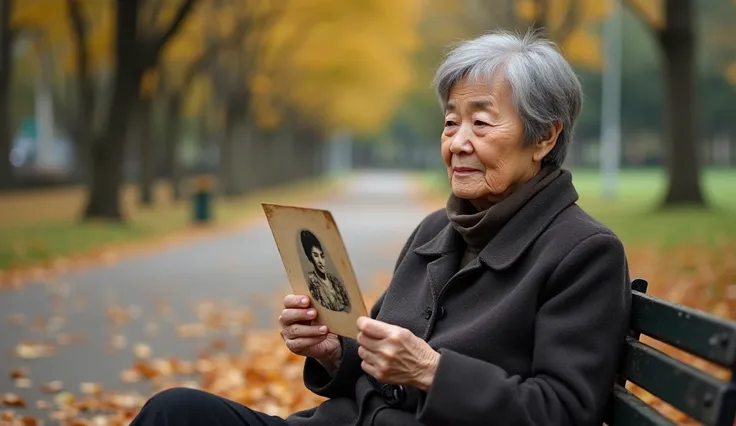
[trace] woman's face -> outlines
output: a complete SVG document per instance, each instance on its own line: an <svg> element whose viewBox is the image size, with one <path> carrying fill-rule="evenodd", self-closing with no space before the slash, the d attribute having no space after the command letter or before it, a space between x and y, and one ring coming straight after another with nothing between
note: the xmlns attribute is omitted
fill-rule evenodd
<svg viewBox="0 0 736 426"><path fill-rule="evenodd" d="M535 145L523 147L524 127L522 121L514 107L510 89L501 72L496 74L490 83L461 80L451 88L445 115L445 125L441 140L441 150L453 192L457 197L470 200L481 211L506 197L519 185L529 180L539 171L542 158L553 148L559 130L554 134L550 144L543 141Z"/></svg>
<svg viewBox="0 0 736 426"><path fill-rule="evenodd" d="M312 262L317 270L324 275L326 272L325 263L325 259L323 251L317 247L312 247L311 254Z"/></svg>

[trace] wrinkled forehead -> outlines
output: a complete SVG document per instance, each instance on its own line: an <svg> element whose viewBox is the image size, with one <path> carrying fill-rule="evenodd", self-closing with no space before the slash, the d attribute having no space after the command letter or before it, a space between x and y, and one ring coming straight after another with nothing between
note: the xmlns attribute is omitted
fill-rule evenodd
<svg viewBox="0 0 736 426"><path fill-rule="evenodd" d="M511 94L510 87L504 73L498 72L490 76L469 76L461 78L451 85L448 93L448 97L444 104L445 111L452 111L457 109L461 103L473 109L488 109L496 106Z"/></svg>

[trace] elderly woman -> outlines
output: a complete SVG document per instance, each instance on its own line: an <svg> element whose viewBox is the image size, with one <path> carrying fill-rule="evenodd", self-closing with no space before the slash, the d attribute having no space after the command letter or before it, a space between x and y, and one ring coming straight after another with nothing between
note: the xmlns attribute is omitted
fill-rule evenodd
<svg viewBox="0 0 736 426"><path fill-rule="evenodd" d="M308 389L329 399L318 406L283 419L266 415L214 395L194 390L174 389L160 393L148 402L132 425L386 425L494 425L579 426L600 425L614 381L619 350L629 324L630 292L627 262L621 240L577 206L578 197L569 173L561 168L581 106L581 86L572 69L552 43L529 34L521 37L497 32L461 44L450 52L436 74L435 83L445 114L440 148L452 189L446 208L430 214L415 228L400 254L391 283L367 317L357 320L357 340L337 336L320 326L309 325L316 315L306 296L287 295L280 320L282 337L290 350L305 357L304 380Z"/></svg>

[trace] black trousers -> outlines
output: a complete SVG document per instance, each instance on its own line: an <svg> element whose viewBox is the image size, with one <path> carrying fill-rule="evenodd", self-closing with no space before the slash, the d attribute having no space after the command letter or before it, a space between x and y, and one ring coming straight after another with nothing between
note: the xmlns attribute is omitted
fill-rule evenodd
<svg viewBox="0 0 736 426"><path fill-rule="evenodd" d="M158 393L146 402L140 412L130 424L130 426L260 426L286 426L286 421L280 417L272 416L256 411L238 403L204 391L186 388L171 388Z"/></svg>

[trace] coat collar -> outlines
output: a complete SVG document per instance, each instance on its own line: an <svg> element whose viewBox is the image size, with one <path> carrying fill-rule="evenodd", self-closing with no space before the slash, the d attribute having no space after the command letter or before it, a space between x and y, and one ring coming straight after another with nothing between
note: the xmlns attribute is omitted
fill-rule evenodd
<svg viewBox="0 0 736 426"><path fill-rule="evenodd" d="M480 260L494 270L502 270L511 266L542 233L558 214L578 200L578 194L572 183L572 177L569 171L564 170L561 175L527 202L507 223L479 254ZM461 235L453 227L449 221L435 237L428 242L414 249L414 253L426 256L442 256L465 249L465 245Z"/></svg>

